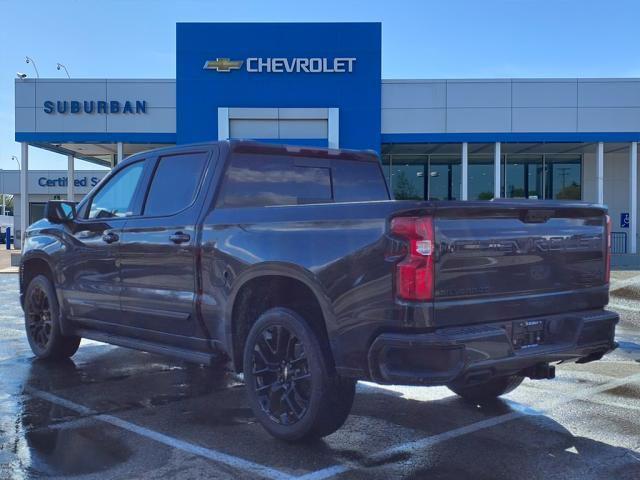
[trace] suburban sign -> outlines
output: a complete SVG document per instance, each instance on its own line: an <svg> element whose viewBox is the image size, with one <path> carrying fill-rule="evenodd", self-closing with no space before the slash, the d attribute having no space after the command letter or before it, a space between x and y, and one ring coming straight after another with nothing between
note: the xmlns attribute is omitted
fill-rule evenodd
<svg viewBox="0 0 640 480"><path fill-rule="evenodd" d="M83 113L88 114L146 114L147 104L146 100L126 101L122 102L118 101L95 101L91 100L87 101L70 100L56 101L48 100L43 103L43 111L47 114L79 114Z"/></svg>
<svg viewBox="0 0 640 480"><path fill-rule="evenodd" d="M254 73L352 73L356 59L355 57L336 57L331 59L319 57L310 58L262 57L250 57L245 60L232 60L228 58L216 58L216 60L207 60L203 68L207 70L215 70L219 72L228 72L241 69L244 64L247 72Z"/></svg>

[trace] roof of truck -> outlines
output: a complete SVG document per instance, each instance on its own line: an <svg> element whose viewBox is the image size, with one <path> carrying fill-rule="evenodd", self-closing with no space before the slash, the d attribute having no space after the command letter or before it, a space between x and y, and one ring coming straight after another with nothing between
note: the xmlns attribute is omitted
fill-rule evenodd
<svg viewBox="0 0 640 480"><path fill-rule="evenodd" d="M184 144L150 150L138 153L130 157L124 162L129 163L130 160L146 156L151 152L155 154L162 153L172 153L195 147L205 147L222 144L226 145L231 152L238 153L273 155L285 155L295 157L318 158L342 160L378 161L378 153L372 150L334 149L330 148L312 147L292 145L267 143L250 140L234 139L220 141L202 142L190 144Z"/></svg>

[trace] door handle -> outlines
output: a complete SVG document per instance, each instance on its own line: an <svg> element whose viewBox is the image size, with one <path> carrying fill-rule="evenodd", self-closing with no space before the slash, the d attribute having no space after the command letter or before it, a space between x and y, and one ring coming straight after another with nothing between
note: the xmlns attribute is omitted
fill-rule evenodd
<svg viewBox="0 0 640 480"><path fill-rule="evenodd" d="M112 232L107 232L103 234L102 239L105 242L109 244L113 243L119 240L119 236L116 233Z"/></svg>
<svg viewBox="0 0 640 480"><path fill-rule="evenodd" d="M172 235L169 238L172 242L178 244L185 243L189 241L190 241L190 235L182 232L177 232Z"/></svg>

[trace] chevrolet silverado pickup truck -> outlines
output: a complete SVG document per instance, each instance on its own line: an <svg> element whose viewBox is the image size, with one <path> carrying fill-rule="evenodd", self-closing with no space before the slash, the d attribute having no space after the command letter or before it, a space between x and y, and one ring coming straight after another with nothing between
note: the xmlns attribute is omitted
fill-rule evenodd
<svg viewBox="0 0 640 480"><path fill-rule="evenodd" d="M78 205L62 201L48 202L45 218L31 225L26 233L20 271L20 292L28 340L36 358L54 360L74 355L82 337L210 365L228 363L243 376L250 404L257 419L272 436L289 441L325 436L340 428L350 412L358 379L384 384L443 385L472 402L488 401L516 388L526 378L553 378L557 362L593 362L616 347L614 333L618 315L607 310L610 263L610 223L605 207L588 203L521 200L467 201L392 201L379 160L373 152L281 146L245 141L224 141L167 148L136 154L115 167Z"/></svg>

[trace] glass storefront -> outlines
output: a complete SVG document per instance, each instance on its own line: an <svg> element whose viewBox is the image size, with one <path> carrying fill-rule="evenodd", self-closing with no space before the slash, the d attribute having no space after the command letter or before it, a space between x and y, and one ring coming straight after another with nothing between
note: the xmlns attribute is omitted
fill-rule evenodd
<svg viewBox="0 0 640 480"><path fill-rule="evenodd" d="M396 199L443 200L460 200L461 176L461 144L389 144L383 146L382 162L388 184ZM501 195L506 198L576 200L580 200L582 195L582 154L552 153L506 153L501 156ZM494 153L485 153L493 145L485 144L474 149L470 148L468 167L468 200L489 200L493 198L494 186Z"/></svg>

